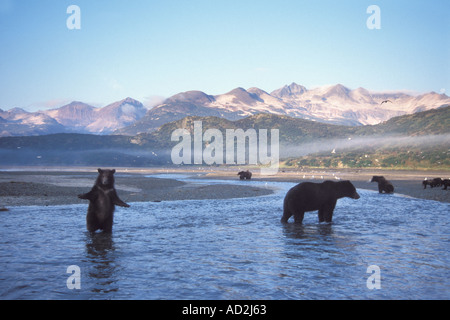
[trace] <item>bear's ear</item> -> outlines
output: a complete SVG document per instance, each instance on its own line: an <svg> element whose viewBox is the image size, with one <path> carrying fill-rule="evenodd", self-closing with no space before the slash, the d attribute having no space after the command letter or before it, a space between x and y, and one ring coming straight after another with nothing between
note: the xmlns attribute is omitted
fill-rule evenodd
<svg viewBox="0 0 450 320"><path fill-rule="evenodd" d="M114 169L111 170L112 174L113 174L117 171Z"/></svg>
<svg viewBox="0 0 450 320"><path fill-rule="evenodd" d="M345 180L343 186L344 184L347 189L348 187L348 190L353 190L354 188L354 187L350 180Z"/></svg>
<svg viewBox="0 0 450 320"><path fill-rule="evenodd" d="M102 169L98 168L98 173L102 173Z"/></svg>

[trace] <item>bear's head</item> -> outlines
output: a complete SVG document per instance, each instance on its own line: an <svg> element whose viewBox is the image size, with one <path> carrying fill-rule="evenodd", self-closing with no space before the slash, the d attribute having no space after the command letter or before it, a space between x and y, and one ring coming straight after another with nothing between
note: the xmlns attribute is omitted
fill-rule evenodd
<svg viewBox="0 0 450 320"><path fill-rule="evenodd" d="M341 194L343 197L347 197L355 199L359 199L361 197L360 196L357 192L355 187L354 186L350 181L347 180L345 181L338 182L339 186L339 190Z"/></svg>
<svg viewBox="0 0 450 320"><path fill-rule="evenodd" d="M371 180L371 182L381 182L385 180L386 179L382 176L373 176Z"/></svg>
<svg viewBox="0 0 450 320"><path fill-rule="evenodd" d="M102 187L105 188L113 188L114 186L114 173L117 171L114 169L110 170L106 169L104 170L99 168L98 171L99 174L97 180L97 185Z"/></svg>

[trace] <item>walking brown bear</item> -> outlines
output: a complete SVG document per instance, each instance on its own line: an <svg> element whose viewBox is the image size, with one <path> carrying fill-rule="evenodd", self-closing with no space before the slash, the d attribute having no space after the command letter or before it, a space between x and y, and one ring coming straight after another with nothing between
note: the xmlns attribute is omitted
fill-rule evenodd
<svg viewBox="0 0 450 320"><path fill-rule="evenodd" d="M387 180L382 176L373 176L371 182L376 182L378 183L378 187L379 193L383 193L383 191L386 193L393 193L394 191L394 187L391 182L390 182Z"/></svg>
<svg viewBox="0 0 450 320"><path fill-rule="evenodd" d="M353 184L349 181L342 181L336 182L330 181L326 181L322 183L303 182L290 189L287 193L284 200L284 208L281 223L287 223L289 218L293 215L295 223L302 223L305 212L318 210L319 222L331 222L334 209L338 199L345 197L356 199L360 198Z"/></svg>
<svg viewBox="0 0 450 320"><path fill-rule="evenodd" d="M240 177L240 180L244 180L245 179L250 180L252 176L252 173L248 170L246 171L240 171L237 175L241 176Z"/></svg>
<svg viewBox="0 0 450 320"><path fill-rule="evenodd" d="M114 186L114 177L115 169L107 170L98 169L99 174L95 183L90 192L78 195L78 198L90 200L86 218L87 226L87 231L94 232L97 230L102 230L108 233L112 232L114 210L116 205L123 207L130 207L127 203L123 202L118 196Z"/></svg>

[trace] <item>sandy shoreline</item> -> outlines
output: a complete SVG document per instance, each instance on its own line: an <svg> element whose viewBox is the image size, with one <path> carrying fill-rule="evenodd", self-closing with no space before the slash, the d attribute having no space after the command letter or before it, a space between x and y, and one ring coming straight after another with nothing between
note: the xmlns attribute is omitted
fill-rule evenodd
<svg viewBox="0 0 450 320"><path fill-rule="evenodd" d="M16 171L0 172L0 209L15 206L41 206L75 204L88 204L86 200L77 199L77 195L88 192L92 187L97 176L96 170L91 170L87 172L79 171ZM266 195L273 193L272 189L244 185L240 186L223 184L206 185L201 179L196 183L185 183L174 179L147 177L152 172L142 173L125 172L117 169L115 184L118 195L124 202L154 202L180 200L213 199L242 198Z"/></svg>
<svg viewBox="0 0 450 320"><path fill-rule="evenodd" d="M214 199L241 198L259 196L270 194L274 190L267 188L262 188L246 185L244 180L241 185L216 184L208 185L201 182L205 179L214 179L238 180L236 168L224 168L160 169L142 169L118 168L116 175L116 188L121 199L127 202L143 202L200 199ZM85 200L78 199L76 195L88 192L92 186L97 175L96 168L25 168L20 171L0 171L0 209L15 206L35 206L78 204L87 204ZM351 180L357 188L377 191L377 183L368 183L373 175L383 175L394 184L396 193L412 197L450 203L450 190L444 190L440 187L423 189L422 184L423 178L450 177L450 172L428 171L393 171L371 170L282 170L276 176L260 176L257 170L253 170L253 179L263 181L283 181L297 183L305 181L341 180ZM198 183L186 183L171 179L164 179L144 176L144 175L167 174L188 174L198 179Z"/></svg>

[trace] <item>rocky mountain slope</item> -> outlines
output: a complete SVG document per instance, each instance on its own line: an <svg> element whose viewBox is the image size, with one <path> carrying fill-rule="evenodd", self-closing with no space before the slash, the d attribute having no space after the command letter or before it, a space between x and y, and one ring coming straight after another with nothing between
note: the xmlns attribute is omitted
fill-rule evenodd
<svg viewBox="0 0 450 320"><path fill-rule="evenodd" d="M81 133L133 135L155 132L162 125L191 116L207 117L212 116L232 120L238 120L249 116L263 113L266 114L281 115L324 123L356 126L377 124L394 117L437 108L450 104L450 98L444 94L431 93L415 96L400 92L375 93L362 88L352 90L340 84L316 88L309 90L303 86L293 83L270 93L258 88L237 88L227 93L218 95L209 95L200 91L190 91L177 94L167 99L161 104L148 111L139 101L129 98L113 103L102 108L96 108L85 103L76 101L56 109L31 113L18 108L5 111L0 110L0 136L37 135L59 133Z"/></svg>
<svg viewBox="0 0 450 320"><path fill-rule="evenodd" d="M450 104L450 98L444 94L439 94L432 92L424 95L414 96L403 93L372 93L363 88L352 90L342 85L327 86L309 90L298 84L294 83L269 93L257 88L244 89L237 88L225 94L213 96L199 91L190 91L178 94L168 99L158 106L148 111L145 117L131 125L116 131L116 134L122 134L133 135L144 132L152 132L165 123L181 119L187 116L216 116L231 120L235 120L261 113L282 115L320 122L355 126L380 123L393 117L433 109Z"/></svg>
<svg viewBox="0 0 450 320"><path fill-rule="evenodd" d="M138 101L131 98L126 99L113 103L102 108L97 108L79 101L74 101L69 104L56 109L34 112L28 112L20 108L16 108L6 111L0 110L0 136L12 136L37 135L59 133L68 133L72 132L81 133L109 134L118 129L130 125L143 117L148 110Z"/></svg>

